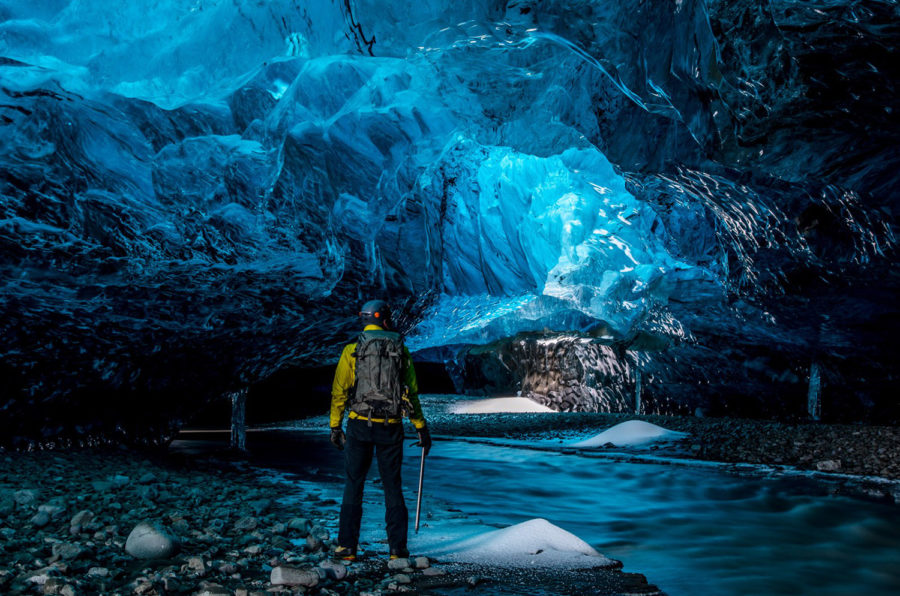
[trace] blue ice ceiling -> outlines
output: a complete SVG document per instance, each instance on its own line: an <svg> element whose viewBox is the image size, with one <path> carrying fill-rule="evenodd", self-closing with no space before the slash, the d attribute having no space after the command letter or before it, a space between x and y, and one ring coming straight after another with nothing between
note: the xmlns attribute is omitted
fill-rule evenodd
<svg viewBox="0 0 900 596"><path fill-rule="evenodd" d="M0 2L0 190L3 371L17 396L3 406L9 413L50 395L79 404L79 394L129 395L181 391L214 394L263 379L284 366L330 363L355 326L353 314L361 299L384 294L406 311L410 347L421 350L498 341L524 331L573 333L628 341L641 333L690 350L664 365L681 377L707 366L772 366L771 351L789 355L787 369L817 359L880 358L890 349L882 331L897 328L894 227L898 157L895 110L897 7L893 2L517 2L299 2L49 0Z"/></svg>

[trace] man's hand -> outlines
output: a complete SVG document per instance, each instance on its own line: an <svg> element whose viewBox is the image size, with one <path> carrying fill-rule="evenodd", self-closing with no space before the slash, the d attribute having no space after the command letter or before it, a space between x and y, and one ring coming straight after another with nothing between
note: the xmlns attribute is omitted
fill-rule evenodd
<svg viewBox="0 0 900 596"><path fill-rule="evenodd" d="M345 435L341 427L340 426L336 427L332 427L331 430L330 440L332 444L340 450L343 450L346 439Z"/></svg>
<svg viewBox="0 0 900 596"><path fill-rule="evenodd" d="M417 429L417 433L419 441L413 445L419 446L423 447L426 457L429 452L432 445L432 440L429 431L427 427L422 427L421 429Z"/></svg>

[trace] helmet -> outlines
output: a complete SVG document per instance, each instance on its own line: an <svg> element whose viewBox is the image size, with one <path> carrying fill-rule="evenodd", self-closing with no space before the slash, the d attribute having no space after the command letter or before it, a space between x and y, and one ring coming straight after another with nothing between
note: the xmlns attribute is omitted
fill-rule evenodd
<svg viewBox="0 0 900 596"><path fill-rule="evenodd" d="M360 310L359 316L363 319L363 323L367 325L371 324L378 325L386 329L390 327L391 310L388 304L382 300L372 300L365 303Z"/></svg>

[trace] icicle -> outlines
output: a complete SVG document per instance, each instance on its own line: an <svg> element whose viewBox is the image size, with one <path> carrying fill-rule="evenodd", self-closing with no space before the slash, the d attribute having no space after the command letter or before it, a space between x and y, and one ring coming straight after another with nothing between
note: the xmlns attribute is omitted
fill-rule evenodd
<svg viewBox="0 0 900 596"><path fill-rule="evenodd" d="M642 375L640 369L635 368L635 406L634 408L635 414L642 415L641 390L642 392Z"/></svg>
<svg viewBox="0 0 900 596"><path fill-rule="evenodd" d="M821 412L821 404L820 400L821 388L821 382L819 364L814 361L811 365L810 370L808 398L808 411L810 419L814 421L820 420Z"/></svg>
<svg viewBox="0 0 900 596"><path fill-rule="evenodd" d="M232 407L230 448L240 451L246 451L246 430L245 417L247 388L230 393Z"/></svg>

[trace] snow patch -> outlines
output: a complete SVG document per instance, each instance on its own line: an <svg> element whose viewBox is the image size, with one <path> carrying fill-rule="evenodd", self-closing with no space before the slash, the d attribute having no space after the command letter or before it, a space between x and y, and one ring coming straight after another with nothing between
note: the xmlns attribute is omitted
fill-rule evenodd
<svg viewBox="0 0 900 596"><path fill-rule="evenodd" d="M456 414L476 414L499 413L546 413L555 411L548 407L538 403L530 399L521 397L509 397L507 398L496 398L476 400L461 401L451 406L450 412Z"/></svg>
<svg viewBox="0 0 900 596"><path fill-rule="evenodd" d="M687 433L672 431L645 421L631 420L616 425L589 439L574 443L571 446L588 448L593 447L600 447L609 443L621 447L629 447L640 446L659 441L672 441L681 439L687 436Z"/></svg>
<svg viewBox="0 0 900 596"><path fill-rule="evenodd" d="M606 557L575 535L541 518L537 518L505 528L487 532L468 538L445 544L428 554L444 560L514 567L564 567L568 568L601 567L615 565L616 562Z"/></svg>

